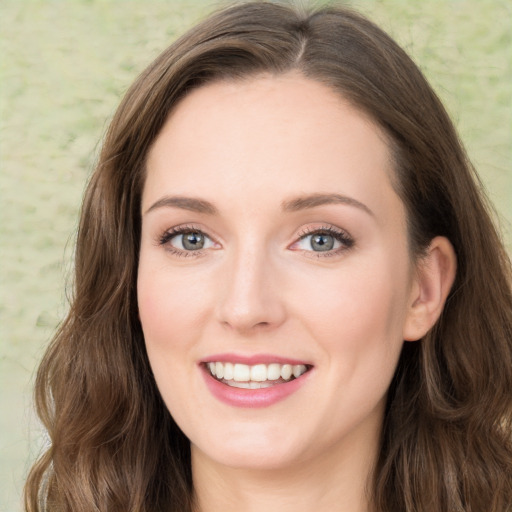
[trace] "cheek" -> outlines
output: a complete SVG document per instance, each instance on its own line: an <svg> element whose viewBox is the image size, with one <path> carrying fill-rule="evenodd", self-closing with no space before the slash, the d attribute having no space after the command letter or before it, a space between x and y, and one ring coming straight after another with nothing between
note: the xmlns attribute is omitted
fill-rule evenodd
<svg viewBox="0 0 512 512"><path fill-rule="evenodd" d="M193 281L181 278L181 273L174 273L164 266L159 267L141 257L137 286L139 314L149 360L157 385L164 401L176 420L181 419L181 413L187 410L187 398L190 391L190 377L196 370L194 348L200 335L198 323L204 308L200 291Z"/></svg>
<svg viewBox="0 0 512 512"><path fill-rule="evenodd" d="M139 270L137 289L139 313L148 349L152 346L170 349L189 343L189 338L200 324L206 308L206 301L202 282L195 276L188 276L186 272L172 272L167 269L159 269L142 259Z"/></svg>
<svg viewBox="0 0 512 512"><path fill-rule="evenodd" d="M166 293L165 287L155 276L140 271L139 276L137 293L138 299L139 314L146 342L149 347L163 343L168 339L171 323L170 313L174 308L174 294Z"/></svg>
<svg viewBox="0 0 512 512"><path fill-rule="evenodd" d="M341 272L329 274L326 279L306 284L308 292L297 292L304 301L304 310L309 311L308 316L311 320L317 319L316 324L332 333L342 333L349 334L353 331L368 330L379 328L391 329L401 322L403 317L406 301L406 283L403 275L399 276L383 263L379 265L375 264L348 268Z"/></svg>
<svg viewBox="0 0 512 512"><path fill-rule="evenodd" d="M328 281L317 280L307 294L299 290L293 295L305 298L300 303L303 321L311 335L322 345L326 355L339 373L341 367L344 375L355 375L360 370L387 376L393 373L397 358L403 343L402 332L406 311L408 283L406 274L402 269L394 270L392 265L384 259L375 258L367 264L350 267L345 271L330 275Z"/></svg>

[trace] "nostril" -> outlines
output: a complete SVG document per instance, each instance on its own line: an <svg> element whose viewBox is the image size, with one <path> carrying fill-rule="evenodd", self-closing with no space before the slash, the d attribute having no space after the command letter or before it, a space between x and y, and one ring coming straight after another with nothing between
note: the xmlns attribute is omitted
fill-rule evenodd
<svg viewBox="0 0 512 512"><path fill-rule="evenodd" d="M235 330L242 332L249 331L263 330L272 326L272 322L266 321L257 321L253 322L249 321L239 318L231 318L226 320L222 320L221 324L227 328Z"/></svg>

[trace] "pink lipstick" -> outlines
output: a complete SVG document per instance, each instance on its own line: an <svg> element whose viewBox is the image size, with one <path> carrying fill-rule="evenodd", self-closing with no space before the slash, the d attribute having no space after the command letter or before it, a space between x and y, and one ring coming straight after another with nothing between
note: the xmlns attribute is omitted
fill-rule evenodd
<svg viewBox="0 0 512 512"><path fill-rule="evenodd" d="M232 354L216 354L200 362L199 366L206 384L211 393L219 400L231 406L251 408L269 406L286 398L298 390L309 378L312 365L304 361L271 355L261 355L243 356Z"/></svg>

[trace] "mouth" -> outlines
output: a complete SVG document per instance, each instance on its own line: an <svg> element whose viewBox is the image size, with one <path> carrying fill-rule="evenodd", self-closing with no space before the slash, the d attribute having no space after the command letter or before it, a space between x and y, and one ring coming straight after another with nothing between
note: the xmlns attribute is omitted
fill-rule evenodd
<svg viewBox="0 0 512 512"><path fill-rule="evenodd" d="M290 382L299 378L310 370L313 366L305 364L283 364L277 363L248 365L246 364L216 361L202 363L205 369L215 380L233 388L248 389L261 389L273 387Z"/></svg>

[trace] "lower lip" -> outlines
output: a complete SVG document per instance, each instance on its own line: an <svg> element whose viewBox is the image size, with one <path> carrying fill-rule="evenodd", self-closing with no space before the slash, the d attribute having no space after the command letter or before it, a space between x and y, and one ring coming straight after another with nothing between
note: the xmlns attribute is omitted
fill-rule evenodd
<svg viewBox="0 0 512 512"><path fill-rule="evenodd" d="M201 369L207 386L212 394L220 401L231 406L243 408L261 408L270 406L288 397L297 391L307 379L308 371L300 377L285 383L275 385L271 387L258 389L249 389L232 387L217 380L209 374L207 370Z"/></svg>

